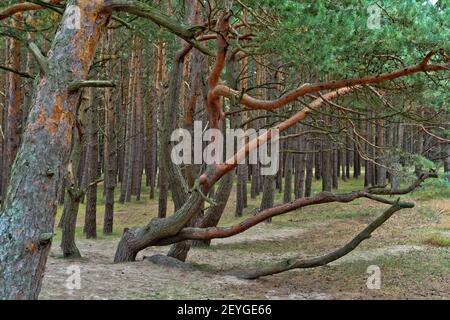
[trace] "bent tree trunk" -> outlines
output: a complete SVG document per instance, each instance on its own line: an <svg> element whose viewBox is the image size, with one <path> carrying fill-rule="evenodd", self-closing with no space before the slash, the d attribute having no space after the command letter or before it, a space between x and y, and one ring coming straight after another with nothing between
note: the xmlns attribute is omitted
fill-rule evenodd
<svg viewBox="0 0 450 320"><path fill-rule="evenodd" d="M108 14L101 13L101 1L83 0L70 0L67 5L76 5L80 8L82 29L74 29L72 12L68 10L63 15L62 22L53 42L53 48L48 55L46 71L37 86L22 143L12 169L5 206L0 215L0 278L2 282L0 289L0 299L37 299L40 290L46 262L53 233L54 217L57 208L58 190L62 182L69 158L72 141L72 130L80 94L76 92L70 93L67 86L74 80L85 80L89 70L101 32L108 18Z"/></svg>
<svg viewBox="0 0 450 320"><path fill-rule="evenodd" d="M82 152L82 148L85 142L85 136L84 132L86 123L86 111L91 102L88 95L83 98L79 112L77 129L74 134L74 140L69 167L69 169L66 175L67 192L65 193L64 210L61 219L62 238L61 239L61 249L65 258L79 258L81 255L75 243L75 234L77 217L81 200L85 193L85 190L81 188L81 182L79 178L82 167L81 158Z"/></svg>
<svg viewBox="0 0 450 320"><path fill-rule="evenodd" d="M223 177L220 181L217 191L215 194L214 201L217 205L216 206L212 206L208 209L203 217L196 223L196 227L203 228L216 227L218 224L224 212L226 205L227 204L232 190L234 177L234 172L230 172ZM195 247L209 247L211 243L211 239L203 240L193 241L192 244Z"/></svg>

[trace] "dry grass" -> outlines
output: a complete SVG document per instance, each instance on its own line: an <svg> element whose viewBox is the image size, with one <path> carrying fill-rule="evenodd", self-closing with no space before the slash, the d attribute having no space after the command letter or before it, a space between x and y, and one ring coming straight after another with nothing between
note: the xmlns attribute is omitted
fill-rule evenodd
<svg viewBox="0 0 450 320"><path fill-rule="evenodd" d="M365 199L358 200L350 204L328 204L304 208L295 212L274 218L272 224L261 224L233 238L213 240L211 248L195 248L191 250L188 260L194 271L178 270L155 265L141 260L142 256L168 252L168 247L147 248L138 257L139 262L119 265L111 263L116 244L123 228L147 223L157 213L157 202L144 195L142 201L116 206L115 231L112 236L103 237L99 231L99 240L84 240L80 227L77 232L78 242L84 259L75 261L66 261L60 258L60 252L56 244L52 250L41 298L108 298L128 299L235 298L264 299L270 298L305 299L333 298L338 299L404 299L409 298L450 299L450 249L441 237L449 232L450 200L444 199L423 201L414 194L408 197L416 202L416 208L399 212L348 256L328 266L306 270L296 270L254 281L243 281L224 275L229 270L264 265L294 256L309 257L324 254L344 244L382 212L384 206ZM66 266L76 263L82 266L84 284L82 290L69 292L63 286L66 276ZM367 266L377 264L382 270L382 290L370 290L366 288ZM235 192L234 190L220 225L231 225L246 218L234 218ZM342 192L360 189L362 181L353 180L341 185ZM98 222L100 229L103 215L102 196L99 190ZM245 213L248 214L259 205L260 198L250 200ZM81 227L84 217L84 208L82 206L78 222ZM279 203L282 195L277 194L276 198ZM317 191L320 186L316 183L313 189Z"/></svg>

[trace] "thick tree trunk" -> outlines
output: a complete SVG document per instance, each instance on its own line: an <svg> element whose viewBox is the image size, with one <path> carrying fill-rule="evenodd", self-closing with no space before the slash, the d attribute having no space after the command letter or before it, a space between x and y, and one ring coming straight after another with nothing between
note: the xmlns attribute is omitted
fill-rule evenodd
<svg viewBox="0 0 450 320"><path fill-rule="evenodd" d="M72 193L71 194L72 190L67 192L65 196L64 211L61 221L62 237L60 246L63 253L63 258L77 258L82 257L75 241L76 225L77 217L82 194L80 193Z"/></svg>
<svg viewBox="0 0 450 320"><path fill-rule="evenodd" d="M208 208L204 216L198 219L195 226L202 228L216 227L220 220L230 197L233 184L234 172L231 172L227 174L220 180L219 185L215 194L214 201L217 205L212 207ZM192 245L199 247L205 247L210 246L211 240L200 240L198 241L193 241Z"/></svg>
<svg viewBox="0 0 450 320"><path fill-rule="evenodd" d="M161 138L161 156L160 165L166 176L165 177L172 194L172 198L176 211L183 206L188 196L188 188L181 171L179 167L172 162L171 155L172 148L174 143L170 141L171 134L176 128L178 121L178 114L180 110L179 100L180 96L180 91L183 81L183 72L185 60L185 54L182 49L174 58L172 64L169 77L169 82L167 108L163 114L163 120Z"/></svg>
<svg viewBox="0 0 450 320"><path fill-rule="evenodd" d="M64 177L70 154L73 127L76 110L80 96L79 92L69 93L68 86L72 81L86 79L102 29L109 15L100 11L101 1L73 0L67 4L77 4L84 13L81 18L82 30L74 29L71 22L74 18L66 10L62 22L53 42L53 48L48 55L48 73L42 77L37 87L23 140L12 169L5 205L0 215L0 260L2 264L0 270L0 278L2 282L0 289L0 299L36 299L39 293L49 251L57 206L58 190Z"/></svg>

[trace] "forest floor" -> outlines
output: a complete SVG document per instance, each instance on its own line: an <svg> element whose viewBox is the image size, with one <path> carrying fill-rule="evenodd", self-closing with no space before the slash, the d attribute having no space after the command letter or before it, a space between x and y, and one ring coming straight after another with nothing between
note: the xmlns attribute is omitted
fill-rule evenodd
<svg viewBox="0 0 450 320"><path fill-rule="evenodd" d="M75 260L62 260L59 246L60 230L55 240L49 259L40 299L249 299L450 299L450 198L450 191L438 192L426 190L409 195L407 200L416 202L416 208L398 212L353 252L330 265L313 269L295 270L257 280L242 280L225 274L231 270L264 265L290 257L312 257L330 252L348 241L383 211L383 205L367 200L358 200L348 204L330 204L304 208L293 213L274 218L272 224L261 224L240 235L227 239L213 240L210 248L193 248L188 256L187 268L177 268L162 266L143 260L143 256L167 253L168 247L152 247L140 253L136 263L112 264L117 242L124 227L143 225L151 219L157 211L157 201L150 200L134 201L129 205L116 205L115 231L112 236L101 236L101 224L103 217L103 202L100 189L98 209L99 239L95 240L84 240L80 226L77 230L77 243L84 258ZM78 266L81 272L81 289L71 291L65 287L69 266ZM366 284L369 274L366 269L372 265L379 266L381 273L381 289L368 289ZM229 225L240 221L234 217L234 199L232 196L220 225ZM361 180L352 180L341 184L339 192L361 189ZM248 215L258 206L260 198L249 200ZM84 207L80 209L79 226L84 218ZM277 201L281 200L281 194L277 194Z"/></svg>

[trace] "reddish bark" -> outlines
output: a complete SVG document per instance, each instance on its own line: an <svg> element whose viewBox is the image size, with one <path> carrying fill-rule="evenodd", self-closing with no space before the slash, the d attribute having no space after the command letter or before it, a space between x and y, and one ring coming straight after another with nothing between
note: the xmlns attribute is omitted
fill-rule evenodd
<svg viewBox="0 0 450 320"><path fill-rule="evenodd" d="M2 264L0 270L0 277L2 281L0 288L0 299L34 299L38 296L53 233L54 217L57 207L58 191L62 182L69 159L71 147L75 112L80 98L80 92L68 92L68 85L75 80L86 80L100 36L101 31L110 16L102 12L102 1L76 0L75 2L84 14L82 18L83 29L79 30L67 27L71 24L67 23L70 18L66 13L63 17L61 25L55 37L53 49L48 54L49 73L42 76L36 89L34 102L32 106L22 144L15 161L7 194L5 206L0 215L0 260Z"/></svg>

